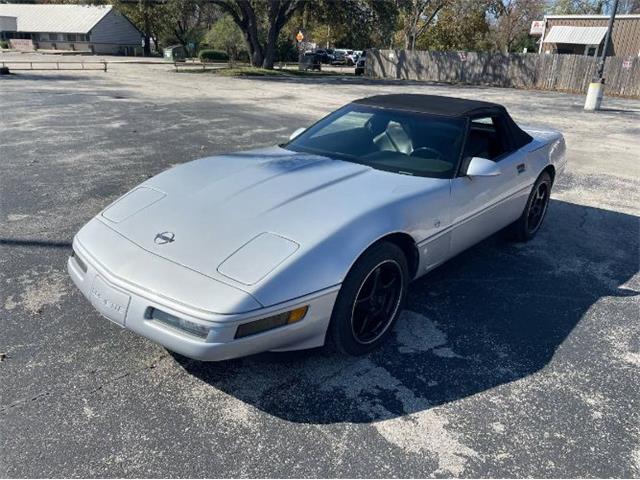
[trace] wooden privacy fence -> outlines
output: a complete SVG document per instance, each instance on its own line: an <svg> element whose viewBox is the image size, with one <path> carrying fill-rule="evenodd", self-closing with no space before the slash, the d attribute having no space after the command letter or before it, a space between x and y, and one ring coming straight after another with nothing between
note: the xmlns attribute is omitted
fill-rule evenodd
<svg viewBox="0 0 640 480"><path fill-rule="evenodd" d="M376 78L401 79L507 87L541 89L585 93L596 69L597 58L576 55L540 54L502 54L496 53L411 51L403 50L378 50L374 49L367 52L366 75ZM640 98L640 57L608 57L605 66L605 94Z"/></svg>

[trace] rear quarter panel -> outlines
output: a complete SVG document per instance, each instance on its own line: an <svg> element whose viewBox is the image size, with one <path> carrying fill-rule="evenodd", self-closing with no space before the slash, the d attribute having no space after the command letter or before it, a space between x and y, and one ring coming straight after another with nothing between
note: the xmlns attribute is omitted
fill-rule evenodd
<svg viewBox="0 0 640 480"><path fill-rule="evenodd" d="M566 144L563 135L559 132L554 130L535 128L531 127L525 129L534 139L530 144L525 147L528 152L530 169L531 173L535 179L548 165L552 165L556 173L556 179L563 172L566 166Z"/></svg>

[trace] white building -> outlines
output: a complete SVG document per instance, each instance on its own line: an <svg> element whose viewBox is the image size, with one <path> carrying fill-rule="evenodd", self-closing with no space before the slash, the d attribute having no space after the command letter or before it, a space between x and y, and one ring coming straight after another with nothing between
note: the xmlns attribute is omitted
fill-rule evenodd
<svg viewBox="0 0 640 480"><path fill-rule="evenodd" d="M110 5L26 4L0 4L0 39L9 41L12 48L23 50L31 50L35 49L84 51L102 54L114 54L131 55L140 54L142 47L142 33L123 15Z"/></svg>

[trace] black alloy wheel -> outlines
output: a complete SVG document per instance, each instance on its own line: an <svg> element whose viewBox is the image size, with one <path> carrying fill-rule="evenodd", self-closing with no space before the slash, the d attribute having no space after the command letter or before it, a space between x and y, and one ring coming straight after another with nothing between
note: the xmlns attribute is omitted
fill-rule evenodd
<svg viewBox="0 0 640 480"><path fill-rule="evenodd" d="M404 286L402 271L400 266L395 260L385 260L373 268L365 279L360 288L353 306L351 317L351 327L354 338L358 343L365 344L373 343L383 335L388 328L399 306Z"/></svg>
<svg viewBox="0 0 640 480"><path fill-rule="evenodd" d="M511 239L524 242L532 239L541 227L548 208L551 193L552 179L549 173L545 171L540 174L533 186L522 214L519 219L512 224L507 229L508 235Z"/></svg>
<svg viewBox="0 0 640 480"><path fill-rule="evenodd" d="M528 234L533 235L540 228L548 206L550 190L548 182L540 182L536 187L533 193L533 196L531 200L527 217L527 222Z"/></svg>
<svg viewBox="0 0 640 480"><path fill-rule="evenodd" d="M383 241L374 245L362 254L352 267L343 282L334 305L327 339L328 345L348 355L361 355L375 349L387 339L401 311L410 277L406 256L401 248L393 243Z"/></svg>

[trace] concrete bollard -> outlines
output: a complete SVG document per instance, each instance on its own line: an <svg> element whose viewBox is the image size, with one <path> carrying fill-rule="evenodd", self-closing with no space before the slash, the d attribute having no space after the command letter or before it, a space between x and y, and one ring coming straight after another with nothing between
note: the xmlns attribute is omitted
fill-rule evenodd
<svg viewBox="0 0 640 480"><path fill-rule="evenodd" d="M584 106L584 110L589 111L595 111L600 109L602 101L604 88L604 82L600 81L596 82L590 82Z"/></svg>

